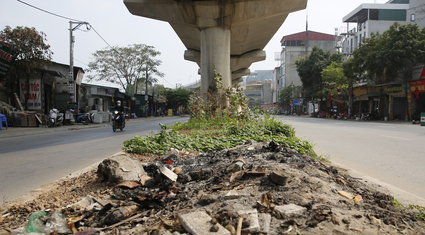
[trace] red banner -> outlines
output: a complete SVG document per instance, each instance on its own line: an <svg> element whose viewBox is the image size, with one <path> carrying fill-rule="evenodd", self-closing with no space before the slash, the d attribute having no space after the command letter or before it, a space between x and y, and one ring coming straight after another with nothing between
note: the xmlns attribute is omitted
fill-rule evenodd
<svg viewBox="0 0 425 235"><path fill-rule="evenodd" d="M419 81L414 81L410 82L410 92L415 94L416 98L419 99L419 93L421 92L425 92L425 80L417 80Z"/></svg>

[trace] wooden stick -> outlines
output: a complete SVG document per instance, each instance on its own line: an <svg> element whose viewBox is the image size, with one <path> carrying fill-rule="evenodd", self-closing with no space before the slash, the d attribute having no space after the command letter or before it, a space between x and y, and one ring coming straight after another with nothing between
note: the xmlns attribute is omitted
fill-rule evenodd
<svg viewBox="0 0 425 235"><path fill-rule="evenodd" d="M114 228L120 225L135 219L142 216L143 215L145 215L145 211L144 213L141 213L133 216L122 221L107 227L98 229L96 230L101 231Z"/></svg>
<svg viewBox="0 0 425 235"><path fill-rule="evenodd" d="M236 235L241 235L242 225L244 219L248 217L247 216L246 214L242 214L242 216L241 214L238 221L237 232L236 230Z"/></svg>

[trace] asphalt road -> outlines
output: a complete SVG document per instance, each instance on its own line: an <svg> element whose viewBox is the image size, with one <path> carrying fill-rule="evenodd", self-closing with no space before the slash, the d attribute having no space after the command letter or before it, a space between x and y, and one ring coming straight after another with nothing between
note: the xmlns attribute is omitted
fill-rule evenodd
<svg viewBox="0 0 425 235"><path fill-rule="evenodd" d="M17 198L43 185L54 181L93 164L97 163L121 150L124 141L132 138L136 135L142 136L159 132L160 128L159 123L163 123L169 125L173 125L178 121L184 122L188 117L168 117L166 118L156 118L151 121L141 123L127 124L123 132L118 130L114 133L109 125L103 127L42 134L0 139L0 205L7 201Z"/></svg>
<svg viewBox="0 0 425 235"><path fill-rule="evenodd" d="M425 198L425 127L408 123L357 121L338 120L306 117L280 116L276 117L293 126L296 131L296 135L300 138L311 141L315 146L315 150L318 154L329 158L330 162L334 162L363 173L384 182L397 187L421 198Z"/></svg>

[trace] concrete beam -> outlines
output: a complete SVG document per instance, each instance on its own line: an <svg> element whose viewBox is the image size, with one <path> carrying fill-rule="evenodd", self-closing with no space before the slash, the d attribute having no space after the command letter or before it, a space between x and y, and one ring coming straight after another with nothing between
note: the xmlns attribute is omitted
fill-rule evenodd
<svg viewBox="0 0 425 235"><path fill-rule="evenodd" d="M289 13L307 8L307 0L236 0L232 1L214 0L136 0L124 0L124 4L132 14L168 22L180 38L187 49L184 56L187 60L195 62L201 67L202 93L206 91L212 82L214 67L223 75L223 86L230 86L232 80L239 79L239 74L245 74L252 63L266 59L264 48L285 20Z"/></svg>
<svg viewBox="0 0 425 235"><path fill-rule="evenodd" d="M266 58L266 52L262 50L256 50L254 51L248 52L244 54L239 56L233 55L232 54L230 62L231 70L233 71L237 71L244 68L249 68L252 63L265 60Z"/></svg>

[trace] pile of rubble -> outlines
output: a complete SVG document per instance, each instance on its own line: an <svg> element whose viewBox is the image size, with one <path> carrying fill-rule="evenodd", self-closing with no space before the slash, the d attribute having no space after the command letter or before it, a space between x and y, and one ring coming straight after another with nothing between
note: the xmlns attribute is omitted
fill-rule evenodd
<svg viewBox="0 0 425 235"><path fill-rule="evenodd" d="M55 190L47 192L31 202L1 208L0 233L25 233L29 231L69 233L80 234L197 234L201 235L216 234L321 234L425 234L424 222L408 211L401 211L393 205L393 197L383 192L383 188L349 176L343 169L339 169L278 145L272 143L249 143L227 150L197 154L191 152L172 150L162 157L133 155L126 154L114 156L103 161L95 172L89 172L75 179L65 180L59 183Z"/></svg>

